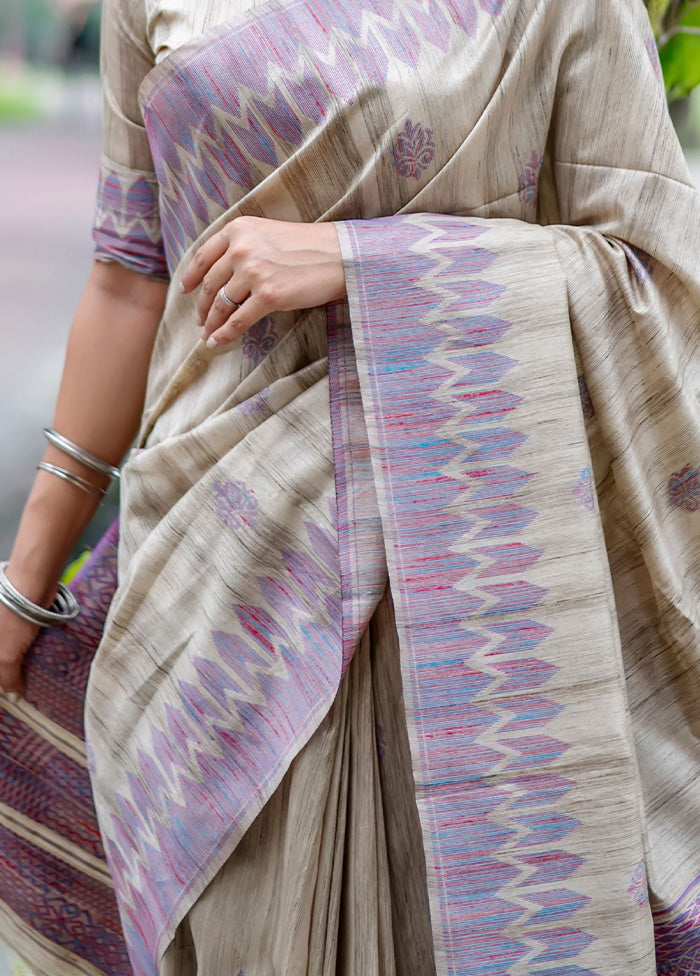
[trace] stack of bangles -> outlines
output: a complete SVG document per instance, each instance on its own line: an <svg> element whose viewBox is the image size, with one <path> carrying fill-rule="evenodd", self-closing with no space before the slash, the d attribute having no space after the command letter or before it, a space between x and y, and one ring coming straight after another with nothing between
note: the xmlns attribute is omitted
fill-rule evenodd
<svg viewBox="0 0 700 976"><path fill-rule="evenodd" d="M27 621L43 627L64 625L75 618L80 612L80 607L75 597L63 584L59 584L57 594L50 608L46 609L23 596L8 579L6 573L7 562L1 562L0 567L0 603ZM48 428L43 431L49 443L90 470L112 480L119 478L118 468L98 458L54 430ZM67 482L102 502L107 492L107 488L101 489L86 478L66 468L42 461L38 468Z"/></svg>

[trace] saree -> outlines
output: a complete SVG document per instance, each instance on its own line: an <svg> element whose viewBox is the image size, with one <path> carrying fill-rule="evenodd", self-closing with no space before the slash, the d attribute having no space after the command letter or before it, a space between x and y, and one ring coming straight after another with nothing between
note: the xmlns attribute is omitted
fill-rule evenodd
<svg viewBox="0 0 700 976"><path fill-rule="evenodd" d="M394 607L376 630L377 648L396 639L436 974L572 976L696 976L700 971L698 808L698 585L700 458L698 415L698 199L671 127L650 28L641 2L543 0L264 0L180 47L153 67L138 4L107 3L107 56L119 69L128 127L136 128L135 77L147 139L117 140L104 166L96 232L98 254L173 280L153 357L141 438L125 467L117 589L90 675L86 706L87 753L101 834L134 976L159 973L171 944L238 850L350 687L360 643L390 589ZM346 272L348 303L265 318L231 348L211 351L198 342L194 299L177 292L180 271L207 237L241 214L337 224ZM143 43L126 45L123 25L131 18ZM251 958L244 976L264 971Z"/></svg>

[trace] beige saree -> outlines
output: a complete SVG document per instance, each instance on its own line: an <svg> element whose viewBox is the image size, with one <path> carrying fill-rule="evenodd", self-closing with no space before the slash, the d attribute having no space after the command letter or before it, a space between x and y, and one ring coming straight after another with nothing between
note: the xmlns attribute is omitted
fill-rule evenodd
<svg viewBox="0 0 700 976"><path fill-rule="evenodd" d="M152 364L142 435L125 468L117 591L92 669L87 700L87 738L96 807L134 976L541 976L697 976L700 972L698 597L700 592L699 255L700 206L670 124L650 27L639 0L270 0L234 13L154 63L177 6L110 0L105 4L106 151L95 235L100 256L173 281ZM193 300L177 291L180 270L206 236L244 212L272 218L337 221L346 268L348 304L264 319L231 348L208 352L198 340Z"/></svg>

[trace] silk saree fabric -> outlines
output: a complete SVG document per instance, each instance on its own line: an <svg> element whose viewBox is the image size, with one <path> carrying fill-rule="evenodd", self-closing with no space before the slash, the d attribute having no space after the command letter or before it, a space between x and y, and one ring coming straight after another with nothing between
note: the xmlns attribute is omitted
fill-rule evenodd
<svg viewBox="0 0 700 976"><path fill-rule="evenodd" d="M697 412L700 206L668 118L653 41L642 3L505 0L269 0L212 28L154 64L148 10L132 0L106 3L106 80L116 106L109 116L96 234L99 255L174 280L155 349L140 443L125 466L118 591L91 672L85 719L95 804L135 976L160 972L171 946L333 709L389 580L396 614L377 635L378 647L396 634L437 973L572 976L696 976L700 973L697 733L700 441ZM241 214L338 222L348 282L348 305L270 316L229 349L208 351L198 342L194 301L176 290L180 269L208 236ZM252 956L244 976L258 976Z"/></svg>
<svg viewBox="0 0 700 976"><path fill-rule="evenodd" d="M117 528L114 524L106 534L84 568L70 585L80 602L83 613L65 629L45 629L25 660L26 687L23 702L15 706L5 701L0 712L0 932L4 941L31 963L32 974L130 975L131 969L93 803L85 751L83 712L88 675L116 583Z"/></svg>

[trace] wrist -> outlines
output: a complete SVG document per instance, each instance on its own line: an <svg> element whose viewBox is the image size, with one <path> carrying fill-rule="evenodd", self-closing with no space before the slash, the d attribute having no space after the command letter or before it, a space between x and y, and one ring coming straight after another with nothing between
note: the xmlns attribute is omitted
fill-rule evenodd
<svg viewBox="0 0 700 976"><path fill-rule="evenodd" d="M28 600L47 609L51 606L57 591L60 574L54 574L50 579L47 575L45 563L32 565L30 560L23 564L21 560L15 562L11 559L6 568L5 574L9 582Z"/></svg>
<svg viewBox="0 0 700 976"><path fill-rule="evenodd" d="M96 507L95 501L74 488L46 475L42 480L38 479L25 507L7 568L8 579L26 598L42 606L49 606L53 600L65 563Z"/></svg>

